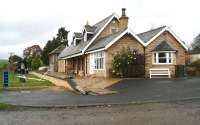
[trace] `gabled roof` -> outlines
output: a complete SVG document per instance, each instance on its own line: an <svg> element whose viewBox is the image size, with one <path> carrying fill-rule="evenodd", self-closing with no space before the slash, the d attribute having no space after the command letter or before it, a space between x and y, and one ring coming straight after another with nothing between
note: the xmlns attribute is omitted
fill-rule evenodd
<svg viewBox="0 0 200 125"><path fill-rule="evenodd" d="M123 30L110 35L97 41L94 41L91 45L86 51L88 53L92 52L93 51L104 50L108 48L121 38L125 35L128 34L132 35L136 40L144 46L144 44L142 40L134 33L128 28L127 28Z"/></svg>
<svg viewBox="0 0 200 125"><path fill-rule="evenodd" d="M107 47L105 46L107 45L114 39L118 36L127 29L124 29L124 30L117 32L106 37L105 37L93 42L90 46L86 51L87 52L99 49Z"/></svg>
<svg viewBox="0 0 200 125"><path fill-rule="evenodd" d="M164 32L167 31L187 50L187 48L184 42L179 39L172 31L169 27L164 26L154 29L138 34L137 35L130 30L131 29L126 29L116 33L108 36L97 41L96 39L100 34L112 20L112 19L117 18L115 19L119 20L119 17L114 13L109 16L105 18L99 22L91 26L89 25L84 26L84 30L88 31L86 32L91 32L93 33L93 37L89 40L87 41L83 41L83 39L81 39L81 42L76 46L72 45L64 49L59 56L59 58L61 58L65 59L82 55L86 52L90 52L94 50L101 49L106 49L114 43L119 39L125 34L128 33L132 35L135 38L145 47L147 46L159 36ZM83 38L82 34L80 33L78 33L74 35L78 36L76 37L78 38Z"/></svg>
<svg viewBox="0 0 200 125"><path fill-rule="evenodd" d="M178 51L174 48L169 44L165 41L163 41L155 47L152 51Z"/></svg>
<svg viewBox="0 0 200 125"><path fill-rule="evenodd" d="M141 34L137 34L139 35L138 36L140 35L140 38L146 41L145 44L145 46L147 46L158 37L163 33L166 31L170 33L183 47L185 50L188 50L188 48L185 43L185 42L182 41L169 27L164 26L164 27L157 28L153 30L148 31ZM143 35L144 38L142 38L142 34ZM145 37L147 39L144 39Z"/></svg>
<svg viewBox="0 0 200 125"><path fill-rule="evenodd" d="M108 23L113 17L117 17L118 18L116 14L114 13L110 15L102 20L95 24L94 25L97 29L98 30L99 30L105 26L107 22Z"/></svg>
<svg viewBox="0 0 200 125"><path fill-rule="evenodd" d="M98 36L109 23L113 18L117 18L118 19L117 15L113 13L113 14L110 15L94 25L92 26L95 27L96 27L94 34L94 36L91 40L87 41L83 42L85 41L81 41L77 46L73 46L73 45L67 47L63 50L59 56L59 58L69 58L77 56L82 55L85 51L92 43Z"/></svg>
<svg viewBox="0 0 200 125"><path fill-rule="evenodd" d="M64 50L65 46L64 44L63 44L59 46L55 49L49 53L49 55L52 54L59 54Z"/></svg>
<svg viewBox="0 0 200 125"><path fill-rule="evenodd" d="M139 34L137 34L139 38L143 40L144 43L146 43L152 38L156 35L161 31L163 30L161 29L163 29L167 26L163 26L161 27L160 27L153 29L150 30Z"/></svg>
<svg viewBox="0 0 200 125"><path fill-rule="evenodd" d="M119 17L114 13L112 14L101 21L95 24L94 26L98 27L97 28L94 36L90 41L87 46L83 49L83 51L84 53L87 49L96 39L105 28L112 20L112 19L117 18L119 21Z"/></svg>

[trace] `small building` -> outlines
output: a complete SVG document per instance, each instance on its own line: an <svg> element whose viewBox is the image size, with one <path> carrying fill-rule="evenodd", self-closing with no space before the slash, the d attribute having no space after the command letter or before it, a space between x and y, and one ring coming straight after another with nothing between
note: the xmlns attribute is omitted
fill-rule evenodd
<svg viewBox="0 0 200 125"><path fill-rule="evenodd" d="M49 70L52 72L58 72L58 57L61 52L62 52L65 47L66 46L62 44L62 45L59 46L55 49L49 53Z"/></svg>

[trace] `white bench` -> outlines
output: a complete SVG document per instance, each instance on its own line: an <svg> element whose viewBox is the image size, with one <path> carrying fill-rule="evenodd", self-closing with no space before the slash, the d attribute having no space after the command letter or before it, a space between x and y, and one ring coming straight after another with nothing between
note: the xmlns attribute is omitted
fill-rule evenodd
<svg viewBox="0 0 200 125"><path fill-rule="evenodd" d="M163 77L166 76L168 77L166 78L171 78L171 76L169 68L150 68L149 73L150 71L149 75L150 73L150 79L153 78L165 78L167 77Z"/></svg>

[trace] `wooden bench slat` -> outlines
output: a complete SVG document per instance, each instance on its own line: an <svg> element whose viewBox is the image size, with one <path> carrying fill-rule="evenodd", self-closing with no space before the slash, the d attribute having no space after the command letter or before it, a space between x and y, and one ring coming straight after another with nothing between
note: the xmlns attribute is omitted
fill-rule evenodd
<svg viewBox="0 0 200 125"><path fill-rule="evenodd" d="M149 69L150 71L150 79L153 78L163 78L165 77L158 77L159 76L168 76L166 77L171 78L170 70L167 68L159 68L161 69L157 68L153 68ZM152 77L152 76L153 76L154 77ZM156 76L157 76L157 77L156 77Z"/></svg>

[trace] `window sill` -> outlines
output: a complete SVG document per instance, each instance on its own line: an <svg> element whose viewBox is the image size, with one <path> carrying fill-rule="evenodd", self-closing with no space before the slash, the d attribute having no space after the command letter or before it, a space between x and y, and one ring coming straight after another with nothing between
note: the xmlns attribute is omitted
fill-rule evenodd
<svg viewBox="0 0 200 125"><path fill-rule="evenodd" d="M175 65L172 63L154 63L151 65Z"/></svg>
<svg viewBox="0 0 200 125"><path fill-rule="evenodd" d="M100 70L100 71L105 69L93 69L95 71L99 71Z"/></svg>

